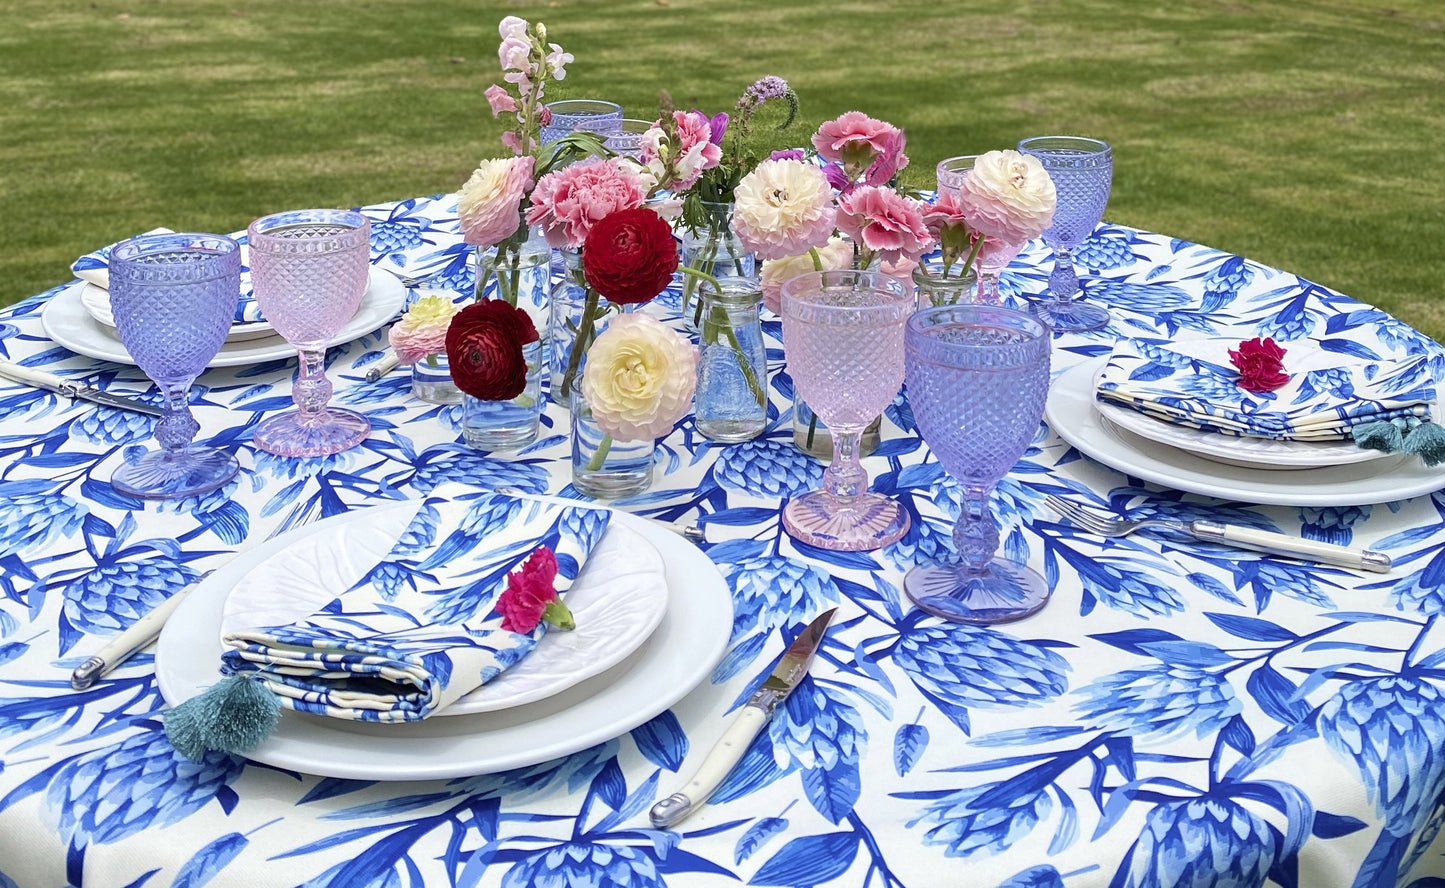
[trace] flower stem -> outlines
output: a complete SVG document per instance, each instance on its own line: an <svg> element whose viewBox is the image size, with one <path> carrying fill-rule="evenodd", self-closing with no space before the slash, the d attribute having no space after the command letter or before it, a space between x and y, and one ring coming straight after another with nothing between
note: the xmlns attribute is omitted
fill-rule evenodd
<svg viewBox="0 0 1445 888"><path fill-rule="evenodd" d="M973 265L980 252L985 239L985 235L980 235L975 241L969 254L961 268L959 277L961 278L966 275L968 271ZM946 277L948 269L944 268L944 277Z"/></svg>
<svg viewBox="0 0 1445 888"><path fill-rule="evenodd" d="M810 247L808 253L813 263L814 270L820 272L824 270L820 253L816 247Z"/></svg>
<svg viewBox="0 0 1445 888"><path fill-rule="evenodd" d="M757 404L761 407L766 406L766 394L745 354L733 328L725 308L719 306L709 319L709 325L715 325L720 328L737 357L738 365ZM679 270L692 279L699 279L712 285L714 292L720 295L723 287L715 277L695 268L679 265Z"/></svg>
<svg viewBox="0 0 1445 888"><path fill-rule="evenodd" d="M604 433L599 443L598 448L587 464L588 471L597 471L601 469L609 454L613 439L610 434Z"/></svg>
<svg viewBox="0 0 1445 888"><path fill-rule="evenodd" d="M593 287L587 286L581 321L569 356L568 363L560 388L561 397L568 397L571 393L582 357L590 343L595 327L594 316L598 307L599 296Z"/></svg>

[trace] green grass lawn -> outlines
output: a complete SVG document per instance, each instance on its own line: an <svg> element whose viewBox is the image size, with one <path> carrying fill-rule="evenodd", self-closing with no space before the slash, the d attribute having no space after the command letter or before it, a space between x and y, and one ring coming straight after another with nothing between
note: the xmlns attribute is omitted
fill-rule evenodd
<svg viewBox="0 0 1445 888"><path fill-rule="evenodd" d="M560 96L611 98L636 117L653 117L660 87L684 107L725 110L752 79L769 72L788 78L802 98L801 145L813 124L855 107L908 129L911 184L932 188L932 166L941 157L1011 146L1027 135L1063 132L1103 137L1115 147L1114 188L1106 218L1250 256L1380 306L1444 339L1445 315L1436 303L1445 269L1445 6L1435 0L1279 0L1151 3L1140 0L842 0L785 5L769 0L559 0L502 5L414 0L93 0L0 0L0 305L69 280L68 263L90 249L155 226L228 232L269 211L306 206L349 206L456 189L481 157L501 152L482 92L496 78L497 21L508 12L548 23L552 38L576 56Z"/></svg>

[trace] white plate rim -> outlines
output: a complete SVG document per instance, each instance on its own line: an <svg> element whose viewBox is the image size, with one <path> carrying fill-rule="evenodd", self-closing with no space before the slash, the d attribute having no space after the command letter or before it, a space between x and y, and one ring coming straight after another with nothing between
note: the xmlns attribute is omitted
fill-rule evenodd
<svg viewBox="0 0 1445 888"><path fill-rule="evenodd" d="M1170 424L1135 410L1094 397L1091 404L1111 423L1147 439L1232 465L1251 465L1265 469L1288 470L1352 464L1388 457L1388 453L1359 447L1349 441L1329 442L1298 442L1256 437L1237 437ZM1109 361L1108 355L1085 362L1091 369L1094 388L1097 389L1097 378Z"/></svg>
<svg viewBox="0 0 1445 888"><path fill-rule="evenodd" d="M47 302L41 316L42 326L47 336L56 343L80 355L130 365L135 363L114 332L93 318L81 302L80 295L83 283L64 288ZM406 302L406 290L397 277L383 270L371 267L368 288L356 313L329 343L328 347L348 343L375 330L398 315ZM264 338L224 343L208 367L246 366L267 361L296 357L296 349L279 336L274 334Z"/></svg>
<svg viewBox="0 0 1445 888"><path fill-rule="evenodd" d="M116 325L110 307L108 290L87 281L80 289L80 297L82 304L90 315L105 328L113 329ZM234 322L227 334L227 341L243 341L275 335L275 331L269 322L263 320L255 322Z"/></svg>
<svg viewBox="0 0 1445 888"><path fill-rule="evenodd" d="M613 668L549 698L512 709L402 725L370 725L284 711L276 732L246 757L257 762L313 775L377 781L452 779L534 765L580 751L626 733L672 707L708 677L724 653L731 634L733 608L730 590L717 567L702 551L669 530L616 509L615 516L648 540L662 555L669 582L669 605L660 625L635 653ZM256 564L300 537L324 529L328 520L364 520L365 510L356 510L277 537L238 555L196 586L166 623L156 650L156 674L163 697L171 707L201 692L215 680L221 649L218 634L221 609L230 588Z"/></svg>
<svg viewBox="0 0 1445 888"><path fill-rule="evenodd" d="M1052 383L1045 409L1045 421L1060 438L1097 462L1128 475L1177 490L1248 503L1302 507L1332 507L1382 504L1430 493L1445 487L1445 470L1428 468L1414 456L1395 455L1395 459L1283 472L1230 465L1202 457L1142 437L1112 424L1093 408L1093 372L1086 361L1059 372Z"/></svg>
<svg viewBox="0 0 1445 888"><path fill-rule="evenodd" d="M433 717L448 717L507 709L544 699L611 668L635 651L660 624L667 608L666 578L660 553L626 521L616 522L629 549L627 559L661 577L657 584L621 586L635 606L631 610L614 599L588 595L582 583L574 585L568 599L579 619L576 633L549 632L525 659L493 680L458 699ZM273 593L294 602L259 623L243 604L239 614L232 609L247 599L237 595L254 585L255 568L228 590L222 613L221 633L304 618L331 599L333 592L278 585ZM420 505L420 500L403 500L368 508L366 523L394 545ZM318 543L306 553L326 564L332 556L328 547L344 548L349 523L333 521L307 538ZM535 676L537 668L556 667L581 657L583 662L564 674L545 679ZM262 563L255 567L271 568L259 584L282 583L287 567ZM609 637L600 643L580 641L588 636L584 622L609 630ZM369 547L376 540L368 539L360 545L371 554L361 561L374 561L376 550ZM291 561L289 545L271 557ZM617 621L625 619L625 632L617 632ZM591 590L607 590L606 584L592 584ZM649 608L638 617L637 602ZM406 517L392 528L393 515ZM586 620L589 606L595 616ZM544 656L549 650L559 656Z"/></svg>

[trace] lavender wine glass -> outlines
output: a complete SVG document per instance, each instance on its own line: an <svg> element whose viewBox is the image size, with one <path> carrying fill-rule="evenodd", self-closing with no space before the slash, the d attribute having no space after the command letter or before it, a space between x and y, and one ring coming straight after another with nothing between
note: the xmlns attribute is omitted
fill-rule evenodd
<svg viewBox="0 0 1445 888"><path fill-rule="evenodd" d="M1072 259L1072 252L1100 223L1110 193L1112 176L1112 154L1109 144L1095 139L1071 136L1040 136L1019 141L1018 150L1039 160L1051 177L1057 193L1057 207L1052 225L1042 236L1055 254L1055 267L1050 279L1051 301L1037 304L1033 311L1057 332L1080 332L1104 328L1110 321L1107 308L1075 299L1082 292Z"/></svg>
<svg viewBox="0 0 1445 888"><path fill-rule="evenodd" d="M1045 579L1029 567L996 556L1000 535L989 509L990 492L1023 454L1039 429L1049 384L1051 333L1036 317L996 306L953 305L922 309L909 319L905 333L907 390L912 411L924 439L945 470L958 481L964 500L953 534L958 563L914 566L904 578L905 593L925 612L954 621L988 624L1022 618L1040 610L1051 594Z"/></svg>
<svg viewBox="0 0 1445 888"><path fill-rule="evenodd" d="M806 273L785 282L781 291L784 347L793 381L805 401L832 431L834 456L824 476L822 488L791 499L782 510L783 527L799 541L824 549L844 551L874 550L897 540L908 530L909 515L891 498L868 492L868 477L859 461L858 446L863 429L891 402L903 379L903 326L915 302L899 279L876 272L845 270Z"/></svg>
<svg viewBox="0 0 1445 888"><path fill-rule="evenodd" d="M540 137L543 144L552 142L576 131L586 131L605 136L622 132L623 111L620 105L608 101L589 99L573 99L550 102L545 107L551 114L549 123L541 128Z"/></svg>
<svg viewBox="0 0 1445 888"><path fill-rule="evenodd" d="M339 210L303 210L278 213L255 220L247 229L254 289L261 311L281 336L298 349L300 359L292 396L298 409L265 420L256 427L253 436L256 447L275 455L294 457L329 455L357 445L370 433L370 421L353 411L327 407L333 389L324 372L325 349L330 339L354 315L367 289L369 270L369 219L356 212Z"/></svg>
<svg viewBox="0 0 1445 888"><path fill-rule="evenodd" d="M216 355L229 332L240 294L240 246L232 239L217 235L182 233L140 236L118 244L111 253L109 293L119 338L140 368L156 383L164 398L164 412L154 431L161 447L121 466L112 476L112 485L121 493L144 498L173 499L202 494L222 486L238 472L238 461L226 451L190 444L200 427L189 411L189 392L194 379Z"/></svg>

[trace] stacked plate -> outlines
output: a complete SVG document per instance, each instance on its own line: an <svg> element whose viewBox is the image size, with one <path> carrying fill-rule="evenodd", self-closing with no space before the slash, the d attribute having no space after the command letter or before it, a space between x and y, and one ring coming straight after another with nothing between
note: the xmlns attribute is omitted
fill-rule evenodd
<svg viewBox="0 0 1445 888"><path fill-rule="evenodd" d="M669 708L707 677L723 654L733 623L731 596L717 568L701 551L668 530L618 510L606 534L566 598L578 625L573 632L550 631L523 661L430 719L410 724L387 725L340 720L285 711L276 733L248 756L256 761L313 774L369 780L439 779L502 771L570 754L625 733ZM157 673L163 695L172 706L200 693L220 678L221 635L238 629L289 623L312 612L375 566L376 553L389 551L419 505L413 500L352 512L288 534L241 555L200 584L165 625L157 651Z"/></svg>
<svg viewBox="0 0 1445 888"><path fill-rule="evenodd" d="M1130 409L1096 399L1096 379L1110 358L1106 356L1078 364L1056 376L1046 405L1045 420L1060 437L1086 455L1129 476L1184 491L1252 503L1321 507L1384 503L1432 492L1445 486L1445 472L1427 467L1416 457L1362 449L1349 441L1321 443L1237 437L1170 424Z"/></svg>

